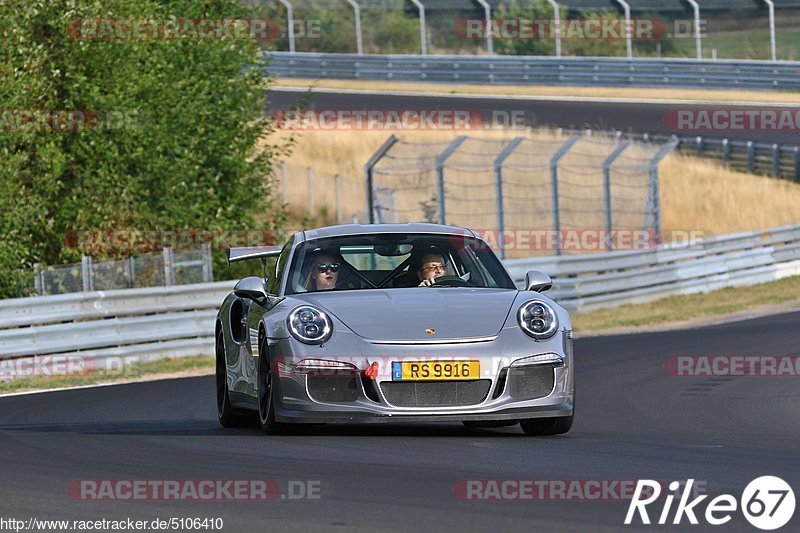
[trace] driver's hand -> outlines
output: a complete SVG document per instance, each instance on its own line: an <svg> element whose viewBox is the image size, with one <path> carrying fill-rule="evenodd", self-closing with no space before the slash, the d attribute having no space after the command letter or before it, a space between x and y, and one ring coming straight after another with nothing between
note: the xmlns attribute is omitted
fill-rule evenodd
<svg viewBox="0 0 800 533"><path fill-rule="evenodd" d="M433 286L431 285L435 284L435 278L431 277L433 278L426 279L422 281L419 285L420 286Z"/></svg>

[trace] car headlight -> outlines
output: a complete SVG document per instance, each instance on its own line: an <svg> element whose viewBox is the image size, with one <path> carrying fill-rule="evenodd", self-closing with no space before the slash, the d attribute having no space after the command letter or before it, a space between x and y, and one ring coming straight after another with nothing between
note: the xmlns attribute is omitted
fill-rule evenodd
<svg viewBox="0 0 800 533"><path fill-rule="evenodd" d="M551 306L542 301L535 300L526 303L521 306L517 315L519 326L527 334L535 339L544 339L552 337L558 329L558 320L555 312Z"/></svg>
<svg viewBox="0 0 800 533"><path fill-rule="evenodd" d="M302 342L308 344L321 344L327 341L330 337L333 330L331 321L327 314L320 310L312 306L300 306L291 311L287 318L287 324L293 337Z"/></svg>

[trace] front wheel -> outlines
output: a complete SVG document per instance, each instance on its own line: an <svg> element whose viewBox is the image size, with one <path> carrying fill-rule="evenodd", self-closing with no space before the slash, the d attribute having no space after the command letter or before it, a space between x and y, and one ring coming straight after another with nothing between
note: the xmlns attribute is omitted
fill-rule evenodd
<svg viewBox="0 0 800 533"><path fill-rule="evenodd" d="M574 415L566 417L557 417L520 420L520 424L525 434L532 436L549 436L568 433L573 423Z"/></svg>
<svg viewBox="0 0 800 533"><path fill-rule="evenodd" d="M268 353L266 345L266 339L261 335L259 341L258 385L258 406L259 422L262 429L266 434L280 434L285 426L275 421L274 390L274 381L271 373Z"/></svg>

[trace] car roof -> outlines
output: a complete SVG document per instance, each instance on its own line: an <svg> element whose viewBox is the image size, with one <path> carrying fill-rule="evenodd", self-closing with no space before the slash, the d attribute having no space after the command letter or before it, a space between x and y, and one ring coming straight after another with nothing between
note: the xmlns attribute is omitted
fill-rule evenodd
<svg viewBox="0 0 800 533"><path fill-rule="evenodd" d="M405 223L401 224L351 224L331 226L302 231L297 234L300 242L308 241L323 238L342 236L405 233L435 234L446 235L462 235L472 237L476 236L472 231L461 227L427 223Z"/></svg>

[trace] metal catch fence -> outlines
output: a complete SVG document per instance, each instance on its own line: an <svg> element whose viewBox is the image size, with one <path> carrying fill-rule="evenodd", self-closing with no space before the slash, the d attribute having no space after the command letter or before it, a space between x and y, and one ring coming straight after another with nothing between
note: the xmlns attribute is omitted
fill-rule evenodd
<svg viewBox="0 0 800 533"><path fill-rule="evenodd" d="M175 250L165 247L161 253L131 256L126 259L97 262L89 256L82 256L82 263L45 267L38 263L34 264L34 275L35 291L37 296L119 289L182 285L209 282L213 280L210 245L203 245L202 250Z"/></svg>
<svg viewBox="0 0 800 533"><path fill-rule="evenodd" d="M451 142L410 142L391 136L365 167L371 223L424 221L475 228L480 233L501 236L524 232L551 232L561 236L566 232L591 230L607 233L636 230L650 233L657 243L661 232L658 163L677 146L677 139L665 144L649 144L632 140L573 136L568 138L535 138L519 137L510 140L482 139L461 136ZM522 257L540 254L543 250L507 249L503 237L497 243L501 257ZM559 255L565 252L559 236L553 249L545 252Z"/></svg>

